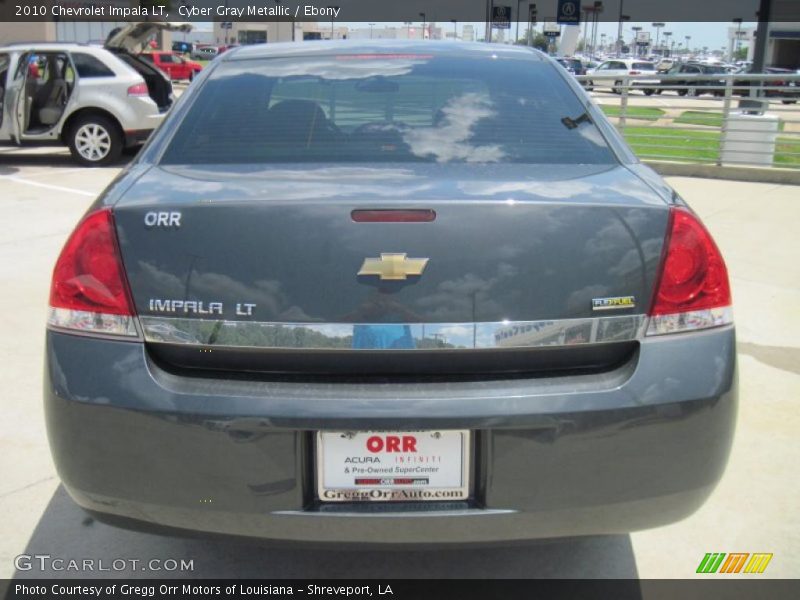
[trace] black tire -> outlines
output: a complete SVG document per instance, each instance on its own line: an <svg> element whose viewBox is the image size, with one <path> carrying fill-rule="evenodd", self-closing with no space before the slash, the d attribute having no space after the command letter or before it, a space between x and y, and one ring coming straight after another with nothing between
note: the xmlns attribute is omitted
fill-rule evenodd
<svg viewBox="0 0 800 600"><path fill-rule="evenodd" d="M81 165L94 167L111 165L118 161L123 150L124 142L121 130L116 121L104 115L95 113L90 113L77 117L70 127L67 138L68 145L74 159Z"/></svg>
<svg viewBox="0 0 800 600"><path fill-rule="evenodd" d="M650 96L654 94L656 90L648 88L648 89L643 90L643 91L646 96Z"/></svg>
<svg viewBox="0 0 800 600"><path fill-rule="evenodd" d="M622 92L621 88L622 82L623 81L615 81L613 86L611 89L612 93L617 94L621 94Z"/></svg>
<svg viewBox="0 0 800 600"><path fill-rule="evenodd" d="M789 104L793 104L797 103L797 100L782 100L782 104L788 105Z"/></svg>
<svg viewBox="0 0 800 600"><path fill-rule="evenodd" d="M191 83L193 81L195 72L192 70L189 75L189 82Z"/></svg>
<svg viewBox="0 0 800 600"><path fill-rule="evenodd" d="M594 85L593 81L589 80L590 81L585 82L585 87L586 91L593 91L594 89Z"/></svg>

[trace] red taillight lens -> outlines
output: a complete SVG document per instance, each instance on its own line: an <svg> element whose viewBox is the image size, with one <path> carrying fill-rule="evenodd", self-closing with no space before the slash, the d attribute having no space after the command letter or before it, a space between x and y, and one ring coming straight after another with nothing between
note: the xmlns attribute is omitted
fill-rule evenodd
<svg viewBox="0 0 800 600"><path fill-rule="evenodd" d="M730 288L726 266L720 252L707 230L692 212L684 208L671 208L666 248L659 279L650 313L651 321L648 331L649 335L707 328L732 323Z"/></svg>
<svg viewBox="0 0 800 600"><path fill-rule="evenodd" d="M726 267L723 259L716 245L708 232L702 224L690 211L680 208L673 208L670 217L670 230L667 242L668 246L662 269L660 282L650 315L659 315L726 306L731 305L731 296Z"/></svg>
<svg viewBox="0 0 800 600"><path fill-rule="evenodd" d="M640 71L632 70L628 73L631 75L638 75L642 73Z"/></svg>
<svg viewBox="0 0 800 600"><path fill-rule="evenodd" d="M140 83L129 87L127 91L128 96L148 96L149 92L146 83Z"/></svg>
<svg viewBox="0 0 800 600"><path fill-rule="evenodd" d="M102 209L87 216L77 227L67 242L59 257L54 270L49 303L52 308L112 315L133 316L135 312L132 304L119 253L112 213L110 209Z"/></svg>

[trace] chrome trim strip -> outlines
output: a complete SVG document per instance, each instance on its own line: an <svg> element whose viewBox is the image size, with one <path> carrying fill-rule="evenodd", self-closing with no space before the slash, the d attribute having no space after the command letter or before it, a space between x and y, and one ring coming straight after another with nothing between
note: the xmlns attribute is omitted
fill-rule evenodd
<svg viewBox="0 0 800 600"><path fill-rule="evenodd" d="M647 316L635 315L532 321L513 321L466 323L371 324L367 323L286 323L155 317L144 316L139 318L146 342L222 348L262 348L292 350L306 349L323 350L397 350L401 351L432 350L496 349L569 346L642 339L647 325ZM382 330L384 338L365 342L363 332L370 327ZM396 327L393 335L395 346L386 345L386 330ZM355 335L359 335L359 341L354 344ZM396 343L402 338L405 344Z"/></svg>

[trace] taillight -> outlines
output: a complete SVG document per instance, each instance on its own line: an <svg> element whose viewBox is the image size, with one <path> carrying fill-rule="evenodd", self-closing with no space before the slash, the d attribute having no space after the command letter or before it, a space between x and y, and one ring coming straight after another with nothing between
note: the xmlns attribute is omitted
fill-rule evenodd
<svg viewBox="0 0 800 600"><path fill-rule="evenodd" d="M146 83L139 83L129 87L127 91L127 96L148 96L149 92Z"/></svg>
<svg viewBox="0 0 800 600"><path fill-rule="evenodd" d="M105 208L90 214L79 224L66 243L56 263L51 284L49 325L60 328L113 335L137 336L137 331L134 322L135 313L121 260L111 209Z"/></svg>
<svg viewBox="0 0 800 600"><path fill-rule="evenodd" d="M640 71L632 70L629 73L629 75L638 75L642 73Z"/></svg>
<svg viewBox="0 0 800 600"><path fill-rule="evenodd" d="M671 208L668 233L659 280L650 313L650 320L647 335L655 335L709 328L732 323L731 295L726 266L719 250L708 232L696 216L686 208Z"/></svg>

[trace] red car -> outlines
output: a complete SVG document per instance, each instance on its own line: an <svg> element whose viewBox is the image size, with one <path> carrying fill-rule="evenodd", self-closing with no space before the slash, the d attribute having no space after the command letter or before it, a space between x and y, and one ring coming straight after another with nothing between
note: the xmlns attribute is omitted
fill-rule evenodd
<svg viewBox="0 0 800 600"><path fill-rule="evenodd" d="M140 57L152 63L167 74L171 80L193 80L194 76L202 70L202 65L196 62L187 59L175 52L148 52L140 54Z"/></svg>

